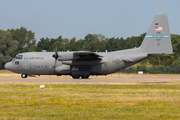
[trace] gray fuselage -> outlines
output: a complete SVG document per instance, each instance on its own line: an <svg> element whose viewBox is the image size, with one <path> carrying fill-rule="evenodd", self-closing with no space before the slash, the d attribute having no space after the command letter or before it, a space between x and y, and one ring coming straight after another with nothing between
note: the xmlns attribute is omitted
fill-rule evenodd
<svg viewBox="0 0 180 120"><path fill-rule="evenodd" d="M80 51L66 52L57 52L57 47L54 52L33 52L21 53L16 56L12 61L5 64L5 69L12 71L16 73L22 73L22 78L26 78L29 75L70 75L75 79L80 77L85 79L92 75L105 75L119 71L150 57L159 56L168 56L173 54L171 39L167 17L165 13L157 13L146 35L139 48L130 49L111 52L103 52L105 53L97 52Z"/></svg>
<svg viewBox="0 0 180 120"><path fill-rule="evenodd" d="M30 52L17 54L22 56L22 59L13 59L11 62L7 63L12 65L7 65L4 67L10 66L12 67L7 69L17 73L23 73L29 75L72 75L72 71L78 72L82 72L78 74L80 74L85 71L90 73L90 75L105 75L119 71L128 67L136 63L148 58L148 54L140 52L139 48L135 48L133 49L126 50L111 52L97 53L97 54L102 56L101 58L93 60L94 59L86 60L78 60L80 59L75 60L57 61L56 65L55 63L55 59L51 56L53 56L54 52ZM58 52L59 56L61 56L61 54L68 54L72 52Z"/></svg>

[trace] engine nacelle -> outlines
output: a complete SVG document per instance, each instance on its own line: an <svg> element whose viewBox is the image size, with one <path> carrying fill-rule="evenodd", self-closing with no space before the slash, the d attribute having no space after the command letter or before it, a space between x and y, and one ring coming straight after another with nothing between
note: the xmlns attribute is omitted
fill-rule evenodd
<svg viewBox="0 0 180 120"><path fill-rule="evenodd" d="M62 64L76 66L92 66L102 64L106 62L104 62L100 59L96 60L78 60L66 61L62 61Z"/></svg>
<svg viewBox="0 0 180 120"><path fill-rule="evenodd" d="M60 74L67 75L68 75L72 73L72 72L69 65L62 65L60 66L55 68L56 73L62 75Z"/></svg>
<svg viewBox="0 0 180 120"><path fill-rule="evenodd" d="M76 55L74 55L74 52L63 52L65 53L60 53L58 56L58 61L64 61L69 60L78 59L80 57Z"/></svg>

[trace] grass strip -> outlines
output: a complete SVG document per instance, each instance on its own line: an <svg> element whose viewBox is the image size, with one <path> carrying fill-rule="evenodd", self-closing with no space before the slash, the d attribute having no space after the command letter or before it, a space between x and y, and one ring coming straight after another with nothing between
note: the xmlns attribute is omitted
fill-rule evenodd
<svg viewBox="0 0 180 120"><path fill-rule="evenodd" d="M135 84L105 83L42 83L0 83L0 119L32 119L36 120L43 119L130 119L134 120L141 119L145 119L149 120L154 119L180 119L180 82L171 82L167 83ZM42 84L46 85L44 89L40 89L38 86Z"/></svg>

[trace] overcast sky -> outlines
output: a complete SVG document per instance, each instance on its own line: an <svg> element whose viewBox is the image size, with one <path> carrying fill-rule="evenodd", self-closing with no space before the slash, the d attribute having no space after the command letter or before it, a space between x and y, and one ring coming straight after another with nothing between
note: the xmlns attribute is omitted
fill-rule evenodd
<svg viewBox="0 0 180 120"><path fill-rule="evenodd" d="M133 36L138 36L143 33L147 31L156 14L159 12L163 12L167 14L171 33L180 35L180 0L0 0L0 29L6 30L9 29L16 29L22 27L20 26L24 27L28 30L35 32L35 37L38 42L42 37L54 38L58 38L61 34L63 38L68 38L70 39L74 37L78 40L79 39L83 39L88 33L93 34L100 34L104 35L109 38L114 37L121 37L125 38Z"/></svg>

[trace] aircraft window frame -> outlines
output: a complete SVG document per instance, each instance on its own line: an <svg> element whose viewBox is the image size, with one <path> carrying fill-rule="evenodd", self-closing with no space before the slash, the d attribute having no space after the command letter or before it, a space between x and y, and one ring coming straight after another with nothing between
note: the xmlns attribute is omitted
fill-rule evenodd
<svg viewBox="0 0 180 120"><path fill-rule="evenodd" d="M14 62L15 61L15 57L14 59L10 62Z"/></svg>
<svg viewBox="0 0 180 120"><path fill-rule="evenodd" d="M15 65L19 65L19 61L15 61Z"/></svg>
<svg viewBox="0 0 180 120"><path fill-rule="evenodd" d="M22 59L23 57L23 55L17 55L16 54L15 59Z"/></svg>

